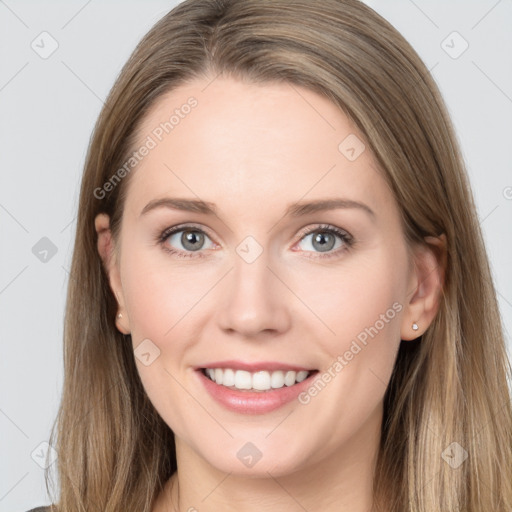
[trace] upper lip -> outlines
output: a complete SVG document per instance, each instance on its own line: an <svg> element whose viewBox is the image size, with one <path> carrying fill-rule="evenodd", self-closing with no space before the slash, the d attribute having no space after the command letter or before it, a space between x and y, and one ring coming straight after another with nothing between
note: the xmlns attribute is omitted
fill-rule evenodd
<svg viewBox="0 0 512 512"><path fill-rule="evenodd" d="M292 365L288 363L265 361L247 363L247 362L232 360L227 361L219 361L207 363L194 367L198 370L205 368L227 368L235 370L244 370L249 372L266 371L275 371L279 370L294 371L313 371L313 369L297 365Z"/></svg>

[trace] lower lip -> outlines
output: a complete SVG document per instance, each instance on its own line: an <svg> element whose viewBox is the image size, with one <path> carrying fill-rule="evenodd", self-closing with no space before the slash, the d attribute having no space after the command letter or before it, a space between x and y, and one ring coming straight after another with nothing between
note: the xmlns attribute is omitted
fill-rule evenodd
<svg viewBox="0 0 512 512"><path fill-rule="evenodd" d="M195 370L199 378L208 392L215 400L226 408L237 413L248 414L264 414L275 410L296 399L300 393L306 389L311 383L311 379L315 376L317 372L312 373L303 381L292 386L284 386L281 388L258 392L235 390L229 388L218 384L205 376L201 370Z"/></svg>

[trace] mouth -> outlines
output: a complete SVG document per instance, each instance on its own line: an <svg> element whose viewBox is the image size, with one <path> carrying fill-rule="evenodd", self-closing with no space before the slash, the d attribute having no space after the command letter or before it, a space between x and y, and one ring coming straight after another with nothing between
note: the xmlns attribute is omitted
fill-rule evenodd
<svg viewBox="0 0 512 512"><path fill-rule="evenodd" d="M309 369L302 367L294 367L278 363L262 363L248 364L233 361L220 363L211 363L206 366L196 367L195 372L206 393L216 402L229 411L241 414L262 414L269 413L286 405L297 399L301 393L311 385L315 376L320 372L316 369Z"/></svg>
<svg viewBox="0 0 512 512"><path fill-rule="evenodd" d="M318 370L302 370L298 371L290 370L275 370L273 371L261 370L254 372L243 370L237 370L233 368L201 368L200 370L204 376L219 385L232 390L259 392L266 392L292 386L302 382Z"/></svg>

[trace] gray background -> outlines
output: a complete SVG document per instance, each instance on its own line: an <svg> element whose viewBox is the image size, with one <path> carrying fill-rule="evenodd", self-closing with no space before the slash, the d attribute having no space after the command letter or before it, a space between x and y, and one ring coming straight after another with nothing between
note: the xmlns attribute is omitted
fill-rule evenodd
<svg viewBox="0 0 512 512"><path fill-rule="evenodd" d="M0 147L1 163L0 205L1 265L0 283L1 339L0 370L0 512L16 512L47 503L42 468L35 462L40 460L59 403L62 381L62 341L64 302L72 251L79 186L88 141L103 101L126 59L147 30L178 2L172 1L120 2L91 0L52 2L0 0ZM511 155L512 133L512 0L453 1L366 1L393 24L414 46L439 84L455 124L474 191L507 332L507 344L511 348L512 316L512 170ZM44 263L32 250L46 236L58 252L49 252ZM59 46L48 58L43 58L31 47L31 43L41 52L51 50L52 40L40 32L47 31ZM466 42L469 48L458 57Z"/></svg>

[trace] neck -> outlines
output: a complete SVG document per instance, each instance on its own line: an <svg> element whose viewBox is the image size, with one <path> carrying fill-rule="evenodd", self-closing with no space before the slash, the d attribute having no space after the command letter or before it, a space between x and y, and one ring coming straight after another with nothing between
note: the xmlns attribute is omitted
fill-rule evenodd
<svg viewBox="0 0 512 512"><path fill-rule="evenodd" d="M287 511L321 510L325 512L370 512L374 509L372 492L375 464L379 449L382 412L380 407L360 431L336 450L327 458L313 465L306 465L291 474L275 477L270 474L260 477L249 477L220 471L211 465L180 439L176 439L178 471L169 479L152 512L262 512L266 511L281 512Z"/></svg>

